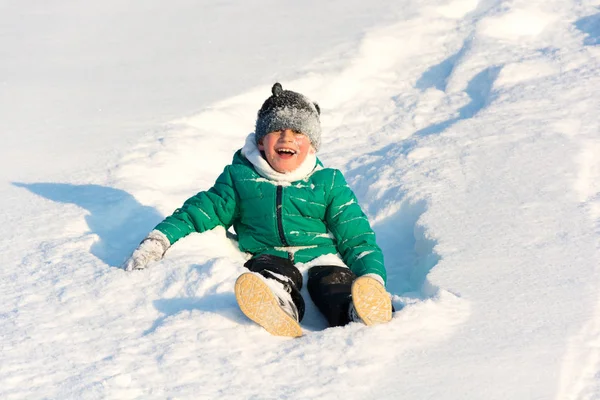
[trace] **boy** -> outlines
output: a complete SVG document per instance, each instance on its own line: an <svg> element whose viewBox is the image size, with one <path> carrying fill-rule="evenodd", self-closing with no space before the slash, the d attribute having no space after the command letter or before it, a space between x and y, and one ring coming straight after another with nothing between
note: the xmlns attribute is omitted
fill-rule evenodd
<svg viewBox="0 0 600 400"><path fill-rule="evenodd" d="M254 133L249 135L243 148L234 155L233 162L225 168L213 187L192 197L154 229L125 263L125 270L142 269L150 262L159 260L173 243L192 232L204 232L219 225L229 228L232 224L238 236L240 250L253 256L244 266L250 271L240 275L235 284L236 299L243 313L274 335L297 337L303 335L299 323L303 317L305 304L300 292L303 282L302 271L308 270L307 288L311 298L331 326L341 326L353 321L361 321L368 325L386 322L392 318L391 300L384 287L386 275L381 251L375 241L375 236L353 193L339 170L325 168L317 158L321 134L319 106L301 94L284 89L277 82L272 88L272 93L259 110Z"/></svg>

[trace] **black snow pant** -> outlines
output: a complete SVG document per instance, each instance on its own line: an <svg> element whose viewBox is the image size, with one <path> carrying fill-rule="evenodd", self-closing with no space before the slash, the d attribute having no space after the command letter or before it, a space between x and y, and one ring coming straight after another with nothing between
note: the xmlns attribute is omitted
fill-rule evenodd
<svg viewBox="0 0 600 400"><path fill-rule="evenodd" d="M330 327L347 325L350 321L348 312L351 301L351 285L357 276L348 268L331 265L310 267L308 274L307 288L312 300L320 311L325 316ZM301 322L305 309L305 303L300 293L303 283L302 275L291 260L277 256L267 255L261 255L246 262L244 266L253 272L258 273L269 279L274 279L286 286L299 313L299 319ZM278 275L288 278L282 280Z"/></svg>

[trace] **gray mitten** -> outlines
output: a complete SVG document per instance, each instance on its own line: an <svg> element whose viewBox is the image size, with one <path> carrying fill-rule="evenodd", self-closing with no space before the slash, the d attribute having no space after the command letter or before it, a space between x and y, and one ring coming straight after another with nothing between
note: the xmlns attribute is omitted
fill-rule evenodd
<svg viewBox="0 0 600 400"><path fill-rule="evenodd" d="M127 261L123 264L123 268L127 271L142 269L146 268L149 263L161 260L165 252L170 246L170 242L166 236L161 232L157 230L153 230L149 234L140 244Z"/></svg>

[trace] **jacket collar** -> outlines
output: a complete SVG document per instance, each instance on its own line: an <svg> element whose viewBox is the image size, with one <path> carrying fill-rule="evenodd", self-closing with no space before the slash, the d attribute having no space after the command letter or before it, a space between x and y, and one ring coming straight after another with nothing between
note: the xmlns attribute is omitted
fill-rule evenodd
<svg viewBox="0 0 600 400"><path fill-rule="evenodd" d="M294 171L287 173L280 173L274 170L266 160L262 156L256 144L255 138L255 134L251 133L246 139L245 145L241 150L242 155L253 165L258 174L267 179L280 183L290 183L295 181L302 180L310 176L318 165L316 155L315 153L308 154L306 158L300 166Z"/></svg>

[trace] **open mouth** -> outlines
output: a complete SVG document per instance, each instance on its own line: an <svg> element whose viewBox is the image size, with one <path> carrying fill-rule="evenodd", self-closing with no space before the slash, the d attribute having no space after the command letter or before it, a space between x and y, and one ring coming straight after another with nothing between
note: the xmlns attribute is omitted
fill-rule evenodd
<svg viewBox="0 0 600 400"><path fill-rule="evenodd" d="M284 148L280 148L275 150L278 155L283 158L290 158L296 154L296 151L291 149Z"/></svg>

